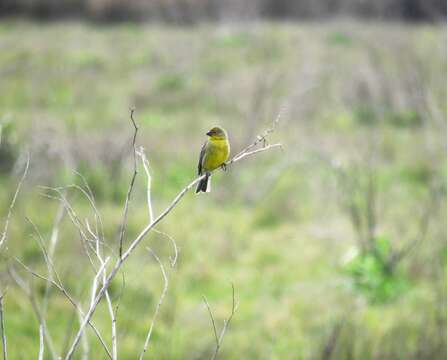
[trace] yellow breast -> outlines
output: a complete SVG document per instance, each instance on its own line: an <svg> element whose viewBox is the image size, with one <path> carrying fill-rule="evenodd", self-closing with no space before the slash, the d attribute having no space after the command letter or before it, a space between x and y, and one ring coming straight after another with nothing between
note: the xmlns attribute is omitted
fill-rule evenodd
<svg viewBox="0 0 447 360"><path fill-rule="evenodd" d="M207 143L206 148L205 155L203 161L203 169L206 171L212 171L216 169L222 165L228 158L230 150L229 143L227 139L218 139L220 140L213 139L209 139Z"/></svg>

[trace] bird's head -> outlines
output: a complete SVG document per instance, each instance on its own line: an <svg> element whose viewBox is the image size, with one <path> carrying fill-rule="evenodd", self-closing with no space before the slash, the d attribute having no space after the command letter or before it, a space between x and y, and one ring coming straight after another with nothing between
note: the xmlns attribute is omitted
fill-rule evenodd
<svg viewBox="0 0 447 360"><path fill-rule="evenodd" d="M214 127L206 133L206 135L213 139L227 139L227 135L226 131L222 128L218 126L216 126Z"/></svg>

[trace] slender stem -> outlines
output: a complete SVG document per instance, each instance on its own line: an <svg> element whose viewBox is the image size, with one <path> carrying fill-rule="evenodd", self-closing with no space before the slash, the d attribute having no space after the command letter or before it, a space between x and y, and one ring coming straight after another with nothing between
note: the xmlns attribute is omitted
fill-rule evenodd
<svg viewBox="0 0 447 360"><path fill-rule="evenodd" d="M213 313L212 314L211 308L205 296L204 295L203 299L209 313L213 328L214 335L216 344L216 348L220 347L219 346L219 338L217 332L217 330Z"/></svg>
<svg viewBox="0 0 447 360"><path fill-rule="evenodd" d="M3 359L3 360L7 360L8 359L7 346L7 342L5 329L4 318L3 309L3 305L4 293L0 294L0 330L2 339Z"/></svg>
<svg viewBox="0 0 447 360"><path fill-rule="evenodd" d="M234 285L232 284L232 309L230 314L228 318L224 320L222 329L219 336L218 334L215 320L210 306L206 298L207 297L203 297L204 301L209 313L213 328L214 335L216 344L211 360L215 360L216 359L222 344L224 336L229 325L237 309L237 306L235 298L235 292Z"/></svg>
<svg viewBox="0 0 447 360"><path fill-rule="evenodd" d="M146 191L147 195L147 203L149 215L149 221L152 222L154 218L154 216L151 197L151 190L152 178L149 169L149 163L145 154L144 149L145 148L141 147L139 153L138 153L141 158L143 166L144 169L146 174L147 180L147 187Z"/></svg>
<svg viewBox="0 0 447 360"><path fill-rule="evenodd" d="M39 327L39 351L38 360L43 360L44 352L44 326L41 324Z"/></svg>
<svg viewBox="0 0 447 360"><path fill-rule="evenodd" d="M27 157L27 159L24 171L22 176L18 183L17 187L12 200L10 204L2 235L0 239L0 251L6 240L10 221L12 213L14 207L19 194L23 183L27 175L29 167L30 161L30 155L28 152Z"/></svg>
<svg viewBox="0 0 447 360"><path fill-rule="evenodd" d="M166 295L168 289L169 283L168 278L163 265L159 258L152 249L148 248L147 249L157 261L160 267L163 276L164 282L164 287L158 303L157 303L156 307L151 323L144 345L143 349L140 355L139 360L143 360L145 354L147 350L149 343L155 324L157 318L162 304Z"/></svg>
<svg viewBox="0 0 447 360"><path fill-rule="evenodd" d="M130 113L130 117L132 124L134 128L134 132L132 141L133 155L133 174L131 180L126 197L122 224L120 233L119 242L119 256L121 259L123 248L123 244L127 221L129 205L131 196L135 182L138 171L137 170L137 163L136 156L137 152L136 147L136 142L138 131L138 127L135 121L133 116L135 111L136 110L132 108Z"/></svg>

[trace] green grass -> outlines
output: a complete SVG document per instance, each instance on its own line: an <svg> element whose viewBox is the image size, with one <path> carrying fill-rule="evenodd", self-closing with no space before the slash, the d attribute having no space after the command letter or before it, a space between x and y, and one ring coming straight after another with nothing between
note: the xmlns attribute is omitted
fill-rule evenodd
<svg viewBox="0 0 447 360"><path fill-rule="evenodd" d="M213 193L200 196L188 194L158 228L175 238L180 250L177 266L168 266L172 250L166 237L151 233L124 267L125 287L121 297L121 276L110 287L116 305L120 297L118 317L118 346L121 359L135 359L141 350L163 283L159 267L144 247L155 249L169 273L169 289L146 356L150 359L205 359L211 356L215 342L203 295L212 305L219 328L231 309L231 282L235 287L239 308L226 334L221 352L221 359L304 359L321 357L339 323L341 328L332 356L340 359L415 358L442 358L447 352L446 340L442 333L447 242L444 234L446 165L443 120L447 115L444 75L447 63L443 30L437 27L347 23L315 24L259 24L230 28L205 25L185 29L139 24L100 26L78 22L39 24L18 20L1 20L0 25L0 122L3 126L0 153L0 210L5 218L27 148L31 154L30 173L14 210L8 238L8 253L1 254L0 279L5 295L5 319L10 359L28 359L38 353L38 326L29 301L5 271L15 255L44 275L47 269L26 217L32 218L48 242L58 206L39 185L60 186L83 183L73 170L83 173L97 199L107 244L116 251L124 201L132 172L130 107L136 107L135 116L140 127L138 144L145 147L152 171L154 209L158 214L195 175L197 157L207 129L218 123L228 129L234 153L251 140L274 119L285 99L288 105L272 141L283 141L284 150L271 151L243 161L213 176ZM430 183L439 184L439 206L429 214L431 221L426 238L400 263L394 275L387 274L380 261L369 253L348 256L359 247L345 198L352 201L364 214L367 208L368 172L373 167L377 183L377 238L386 237L386 253L404 246L420 234L420 223L428 204ZM71 293L87 307L92 274L76 231L66 216L62 223L55 264ZM78 323L68 302L53 288L49 298L48 327L58 352L64 351ZM147 224L144 171L141 167L130 206L125 245ZM82 195L70 189L69 196L80 218L94 224L94 215ZM93 319L110 342L110 320L104 303ZM40 298L45 286L41 280L31 278L15 263L16 270L26 278ZM92 358L105 359L102 347L88 330ZM337 171L332 165L337 164L348 180L337 183ZM430 108L417 94L429 94Z"/></svg>

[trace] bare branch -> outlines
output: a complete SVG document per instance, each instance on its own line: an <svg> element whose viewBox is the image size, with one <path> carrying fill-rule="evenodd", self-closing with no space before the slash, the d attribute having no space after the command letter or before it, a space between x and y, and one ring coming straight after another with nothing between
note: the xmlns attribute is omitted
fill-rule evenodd
<svg viewBox="0 0 447 360"><path fill-rule="evenodd" d="M145 341L144 346L139 358L141 360L143 359L148 347L152 332L162 304L166 295L169 285L168 278L163 265L159 258L152 249L148 248L147 249L152 255L158 263L160 267L163 276L164 282L164 287L158 303L157 304L151 323L147 336Z"/></svg>
<svg viewBox="0 0 447 360"><path fill-rule="evenodd" d="M171 263L171 267L174 267L176 264L178 258L179 252L175 239L168 234L164 232L154 228L153 231L163 236L167 237L170 241L174 250L174 255L169 257L170 263Z"/></svg>
<svg viewBox="0 0 447 360"><path fill-rule="evenodd" d="M39 330L39 353L38 358L39 360L43 360L44 352L44 326L41 324L40 323Z"/></svg>
<svg viewBox="0 0 447 360"><path fill-rule="evenodd" d="M116 320L116 314L114 310L111 298L107 289L105 295L108 309L111 319L112 345L112 356L113 360L117 360L117 343ZM103 283L106 281L107 275L106 268L105 266L109 259L104 260L101 254L100 243L99 238L97 234L93 233L87 219L86 224L88 232L93 236L96 241L96 255L101 264L102 267L104 267L104 271L96 273L99 275L101 274ZM92 285L92 293L91 302L93 302L96 294L97 286L97 278L96 275Z"/></svg>
<svg viewBox="0 0 447 360"><path fill-rule="evenodd" d="M117 342L116 319L116 315L114 311L111 298L108 289L105 290L105 296L109 313L111 320L112 343L112 359L117 360L118 353L117 348ZM104 260L103 259L98 248L97 252L97 256L101 263L101 266L105 268L102 272L102 278L103 284L107 281L106 265L110 259L109 257Z"/></svg>
<svg viewBox="0 0 447 360"><path fill-rule="evenodd" d="M149 163L145 154L144 149L143 147L140 147L138 154L141 158L142 163L146 174L147 180L147 203L149 215L149 219L151 223L152 222L154 218L151 197L151 188L152 178L149 169Z"/></svg>
<svg viewBox="0 0 447 360"><path fill-rule="evenodd" d="M7 345L7 340L6 336L4 320L3 305L4 293L0 293L0 329L2 340L2 344L3 360L7 360L8 358Z"/></svg>
<svg viewBox="0 0 447 360"><path fill-rule="evenodd" d="M269 145L267 139L269 135L275 131L278 125L285 107L284 105L280 110L276 118L272 123L271 127L266 129L263 133L257 136L255 141L243 149L232 158L227 164L228 165L241 159L249 154L254 154L257 152L250 152L250 150L260 144L262 144L262 147L265 148ZM281 147L281 144L276 144L274 147L278 146Z"/></svg>
<svg viewBox="0 0 447 360"><path fill-rule="evenodd" d="M220 334L219 341L220 346L222 345L223 339L227 329L237 309L237 306L235 298L235 292L234 285L232 282L232 308L231 313L227 320L224 320L224 325L222 330ZM212 359L216 359L218 352L219 348L218 350L217 347L214 355Z"/></svg>
<svg viewBox="0 0 447 360"><path fill-rule="evenodd" d="M105 294L106 301L107 303L108 309L111 319L112 342L112 360L116 360L118 355L117 344L117 340L116 319L116 315L113 308L112 301L110 295L108 291L106 291ZM106 281L106 274L104 270L103 281Z"/></svg>
<svg viewBox="0 0 447 360"><path fill-rule="evenodd" d="M90 241L85 233L83 224L77 215L75 211L66 197L66 195L62 192L60 188L40 187L46 190L53 191L57 193L59 197L55 197L47 194L43 194L43 196L59 201L63 203L69 217L74 226L78 232L80 237L83 248L90 262L91 266L96 274L96 268L92 258L90 254L89 248L91 252L96 252Z"/></svg>
<svg viewBox="0 0 447 360"><path fill-rule="evenodd" d="M49 258L52 259L54 255L56 247L59 237L59 227L65 213L65 209L62 202L60 205L56 215L50 239L50 243L48 253ZM45 315L47 310L49 294L50 293L51 283L47 282L44 295L42 309L43 314ZM51 279L52 276L52 271L49 275Z"/></svg>
<svg viewBox="0 0 447 360"><path fill-rule="evenodd" d="M214 317L209 304L205 296L203 296L203 299L208 310L212 324L213 328L214 336L215 336L216 348L219 347L219 338L217 332L217 330Z"/></svg>
<svg viewBox="0 0 447 360"><path fill-rule="evenodd" d="M275 143L277 144L268 145L264 146L261 148L251 151L242 152L232 158L227 164L228 165L243 159L244 158L248 156L254 155L274 148L282 148L282 144L280 143Z"/></svg>
<svg viewBox="0 0 447 360"><path fill-rule="evenodd" d="M33 310L40 326L44 327L44 330L47 328L46 323L45 317L44 317L33 292L29 285L17 274L12 266L8 268L9 273L18 286L22 289L29 299ZM54 360L58 359L55 349L53 340L48 331L43 331L44 338L48 346L51 356ZM19 260L15 258L24 268L31 272L36 276L46 280L46 278L40 276L36 273L34 273L24 264Z"/></svg>
<svg viewBox="0 0 447 360"><path fill-rule="evenodd" d="M53 197L47 194L43 195L47 197L64 203L65 208L73 224L78 231L84 246L85 247L86 243L92 252L97 252L99 244L106 247L113 252L115 252L113 248L109 246L103 241L104 237L103 223L93 195L86 180L82 178L87 189L87 190L78 185L74 184L59 188L41 187L44 189L56 192L60 197ZM81 221L68 200L64 191L68 189L74 189L79 191L88 201L95 215L95 231L92 231L87 225L87 220L85 226ZM96 269L89 253L87 253L94 271L96 274ZM89 239L85 232L86 232L86 229L93 239ZM90 244L94 242L96 246L96 251Z"/></svg>
<svg viewBox="0 0 447 360"><path fill-rule="evenodd" d="M98 284L99 279L102 276L106 266L110 258L109 257L105 259L105 260L101 265L93 280L93 284ZM95 285L93 285L92 288L92 303L93 303L95 299L95 295L97 286Z"/></svg>
<svg viewBox="0 0 447 360"><path fill-rule="evenodd" d="M60 285L56 282L44 276L39 274L33 270L25 264L18 258L17 257L13 257L14 260L19 264L28 272L35 277L50 283L55 286L58 290L62 291L62 289ZM29 294L30 289L28 288L29 291L27 291ZM24 290L24 288L22 285L22 289ZM18 283L17 280L16 283Z"/></svg>
<svg viewBox="0 0 447 360"><path fill-rule="evenodd" d="M86 336L83 336L81 340L82 350L82 360L88 360L89 358L89 353L90 351L89 344L88 340ZM82 316L79 311L77 314L79 323L81 324L83 320Z"/></svg>
<svg viewBox="0 0 447 360"><path fill-rule="evenodd" d="M123 243L127 222L129 204L135 181L138 172L137 167L136 152L137 154L136 145L136 140L138 132L138 127L135 121L133 116L135 111L136 110L132 108L130 111L130 118L134 128L134 132L132 141L134 166L133 173L131 180L126 197L124 211L122 224L120 233L119 244L119 257L122 258L123 247Z"/></svg>
<svg viewBox="0 0 447 360"><path fill-rule="evenodd" d="M83 183L87 190L87 194L85 194L85 195L89 201L94 211L95 215L95 221L97 222L99 221L101 233L100 234L100 238L104 240L104 232L102 220L99 212L97 208L94 195L87 181L84 176L76 171L75 172L81 179ZM83 193L85 193L84 192L81 186L80 188Z"/></svg>
<svg viewBox="0 0 447 360"><path fill-rule="evenodd" d="M228 318L224 320L223 326L219 336L218 335L215 320L209 304L206 298L207 297L203 297L204 301L209 313L213 328L215 339L216 344L214 352L212 356L211 355L211 360L215 360L216 359L222 344L224 336L233 317L237 309L237 306L235 298L235 293L234 284L230 284L232 285L232 309L230 314Z"/></svg>
<svg viewBox="0 0 447 360"><path fill-rule="evenodd" d="M58 289L69 301L82 318L84 318L84 314L81 308L75 301L64 287L60 281L60 279L57 273L53 267L53 271L56 277L57 282L52 279L39 274L30 268L19 259L16 257L14 257L15 261L19 263L25 270L35 277L50 283ZM44 317L41 311L37 308L37 304L32 293L30 288L26 286L25 282L21 279L20 279L16 273L11 273L11 274L18 285L23 289L30 299L35 309L36 314L41 323L45 326ZM112 359L112 356L104 340L95 325L89 319L88 323L98 338L109 358ZM109 260L108 257L105 262L101 267L98 272L98 277L101 273ZM47 331L45 331L45 338L49 339L49 335ZM52 343L50 339L49 347L52 349ZM52 262L48 263L52 266Z"/></svg>
<svg viewBox="0 0 447 360"><path fill-rule="evenodd" d="M18 183L17 187L12 200L10 204L2 235L0 239L0 251L7 238L8 229L12 213L14 207L21 188L24 181L27 175L29 167L30 161L30 155L31 154L27 153L27 159L24 171L22 176Z"/></svg>

